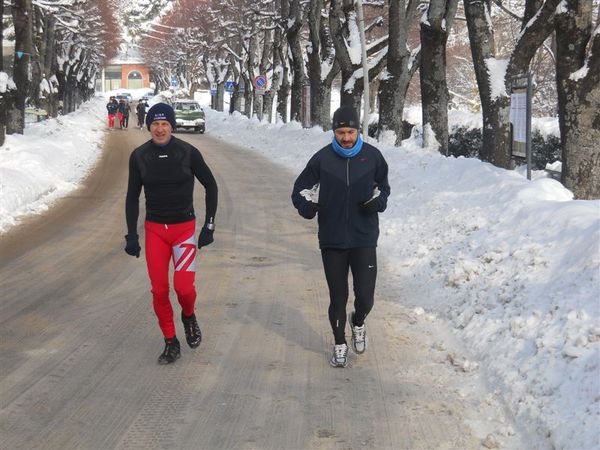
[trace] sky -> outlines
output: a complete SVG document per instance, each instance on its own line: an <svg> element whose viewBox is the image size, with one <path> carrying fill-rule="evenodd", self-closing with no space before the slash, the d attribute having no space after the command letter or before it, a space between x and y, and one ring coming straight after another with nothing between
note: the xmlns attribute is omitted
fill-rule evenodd
<svg viewBox="0 0 600 450"><path fill-rule="evenodd" d="M380 215L380 237L378 251L380 273L377 290L409 307L414 320L435 328L447 328L464 344L465 354L456 359L461 370L481 372L492 392L501 397L519 425L535 437L531 448L600 449L600 201L574 201L571 191L536 170L531 181L526 180L524 168L506 171L475 159L445 157L433 150L423 148L419 132L396 148L391 142L369 141L381 150L390 168L389 179L392 191L386 211ZM72 114L26 126L24 135L10 135L0 150L0 235L17 226L24 217L49 210L55 200L75 190L100 156L106 131L104 99L97 97ZM297 123L271 124L237 114L220 113L207 108L207 134L264 156L298 175L312 154L331 141L333 135L318 128L304 129ZM449 115L453 124L480 125L479 116L456 112ZM535 125L544 133L557 133L555 120L542 120ZM510 429L492 430L498 443L509 441ZM290 202L290 220L304 220L295 215ZM418 108L406 113L419 119ZM208 105L208 97L200 97L201 102Z"/></svg>

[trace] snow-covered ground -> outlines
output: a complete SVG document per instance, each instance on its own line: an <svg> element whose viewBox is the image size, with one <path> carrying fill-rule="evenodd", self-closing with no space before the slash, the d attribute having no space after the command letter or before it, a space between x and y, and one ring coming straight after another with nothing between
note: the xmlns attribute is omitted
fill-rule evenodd
<svg viewBox="0 0 600 450"><path fill-rule="evenodd" d="M419 137L406 140L399 149L385 143L376 143L389 163L392 192L386 212L381 215L380 259L382 264L378 291L410 307L418 320L450 327L466 346L474 363L468 370L481 370L494 391L501 394L520 425L539 436L538 448L592 449L600 447L600 201L576 201L561 184L538 173L528 182L522 170L506 171L474 159L446 157L421 147ZM27 126L24 136L9 136L0 150L0 234L15 226L23 216L50 208L53 200L70 192L92 167L100 154L105 126L104 99L95 99L73 114ZM315 151L329 142L333 135L318 128L302 129L298 123L272 124L207 109L207 133L257 152L297 174ZM472 115L456 115L454 120L474 121ZM540 128L555 133L555 127L546 123ZM290 216L296 215L290 203Z"/></svg>

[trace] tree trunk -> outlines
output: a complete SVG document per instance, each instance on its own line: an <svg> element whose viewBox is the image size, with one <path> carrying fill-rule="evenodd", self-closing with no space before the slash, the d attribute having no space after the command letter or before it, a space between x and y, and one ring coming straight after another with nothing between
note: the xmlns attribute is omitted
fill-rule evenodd
<svg viewBox="0 0 600 450"><path fill-rule="evenodd" d="M29 78L31 67L32 41L32 21L33 13L31 0L14 0L11 9L15 31L15 57L13 69L13 78L17 88L14 98L14 107L9 107L9 112L7 120L7 134L17 133L22 134L25 126L24 120L25 102L29 92L30 83Z"/></svg>
<svg viewBox="0 0 600 450"><path fill-rule="evenodd" d="M389 0L389 35L386 73L381 79L378 93L380 109L378 128L378 136L380 137L389 132L393 132L396 145L400 144L402 139L402 121L404 104L410 81L418 66L417 62L418 56L415 58L409 51L407 45L407 33L409 18L413 17L415 5L409 2L409 10L405 10L405 1Z"/></svg>
<svg viewBox="0 0 600 450"><path fill-rule="evenodd" d="M359 61L354 62L348 50L349 38L350 40L348 25L349 21L355 21L356 17L353 0L331 0L329 19L331 34L335 48L336 58L339 64L341 73L341 84L340 101L341 105L354 107L360 115L361 109L361 99L363 90L362 86L353 76L358 68L362 67Z"/></svg>
<svg viewBox="0 0 600 450"><path fill-rule="evenodd" d="M421 21L421 51L429 57L421 59L420 70L420 79L422 104L423 128L430 125L437 142L439 152L444 155L448 155L448 105L449 97L447 85L446 66L446 46L448 35L457 8L457 0L452 0L447 3L441 0L431 0L428 10L428 21ZM423 132L423 143L426 148L437 144L429 142L430 134Z"/></svg>
<svg viewBox="0 0 600 450"><path fill-rule="evenodd" d="M4 71L4 59L3 46L4 24L4 20L0 20L0 72ZM0 2L0 18L4 18L4 0L3 0L1 1Z"/></svg>
<svg viewBox="0 0 600 450"><path fill-rule="evenodd" d="M29 96L29 104L38 108L42 108L45 102L44 95L41 91L41 83L43 76L43 67L44 57L46 50L46 44L45 35L46 31L45 22L42 11L37 5L33 9L33 29L37 31L32 34L32 53Z"/></svg>
<svg viewBox="0 0 600 450"><path fill-rule="evenodd" d="M309 28L310 48L308 56L308 65L310 88L310 109L311 125L319 125L325 130L330 129L331 125L330 111L331 89L332 82L339 70L339 65L335 57L335 52L328 25L323 18L323 0L311 0L310 4L308 24ZM329 73L323 73L323 68L329 68Z"/></svg>
<svg viewBox="0 0 600 450"><path fill-rule="evenodd" d="M305 76L304 59L302 49L301 36L300 32L304 21L303 15L303 11L300 0L291 0L290 9L289 20L292 24L288 27L286 35L291 55L292 80L291 93L290 116L290 120L301 121L302 91L306 74Z"/></svg>
<svg viewBox="0 0 600 450"><path fill-rule="evenodd" d="M271 66L271 62L273 58L273 31L266 28L263 32L263 38L262 53L259 68L259 73L267 76ZM272 109L272 105L273 101L271 91L272 93L272 80L270 86L268 81L265 91L265 93L262 97L262 106L261 117L271 123Z"/></svg>
<svg viewBox="0 0 600 450"><path fill-rule="evenodd" d="M290 94L289 72L290 70L289 65L286 60L282 61L283 67L283 71L281 79L281 84L277 92L277 108L276 108L278 119L285 123L289 122L288 121L288 101Z"/></svg>
<svg viewBox="0 0 600 450"><path fill-rule="evenodd" d="M553 19L559 0L548 0L542 3L535 0L527 0L526 11L522 24L522 31L517 43L506 64L504 75L504 92L494 92L490 74L501 70L502 63L494 57L496 53L492 25L490 21L490 7L479 0L465 0L464 4L473 61L481 99L483 118L483 136L480 158L499 167L511 168L511 147L509 117L511 84L514 76L522 74L527 71L531 60L551 31Z"/></svg>
<svg viewBox="0 0 600 450"><path fill-rule="evenodd" d="M279 78L280 83L277 92L277 113L278 119L285 123L288 121L288 101L290 93L289 73L290 69L289 60L287 56L288 40L283 38L283 32L280 41L281 45L277 47L277 58L280 62L281 66ZM289 0L281 0L281 24L279 28L286 30L290 7Z"/></svg>
<svg viewBox="0 0 600 450"><path fill-rule="evenodd" d="M253 95L253 89L251 80L250 80L244 76L245 87L244 96L243 94L244 100L244 107L243 114L250 118L252 115L252 111L253 101L252 103Z"/></svg>
<svg viewBox="0 0 600 450"><path fill-rule="evenodd" d="M224 87L224 83L225 82L221 81L217 84L217 93L215 103L216 101L216 110L222 112L224 109L224 96L225 92Z"/></svg>
<svg viewBox="0 0 600 450"><path fill-rule="evenodd" d="M7 91L0 93L0 147L2 147L5 141L6 129L6 113L8 105L12 103L8 101L8 89L7 87ZM4 21L0 19L0 72L4 72L4 66L3 45ZM0 0L0 18L4 18L4 1Z"/></svg>
<svg viewBox="0 0 600 450"><path fill-rule="evenodd" d="M556 68L562 150L562 182L580 199L600 199L600 120L600 33L596 32L592 38L592 0L566 0L567 11L559 15L556 22L557 48ZM579 71L586 66L588 71ZM590 50L588 55L588 41Z"/></svg>
<svg viewBox="0 0 600 450"><path fill-rule="evenodd" d="M492 24L490 20L490 3L479 0L464 0L464 7L468 30L472 56L482 108L483 122L482 136L483 140L480 152L480 159L503 167L508 167L508 162L496 156L494 150L496 143L494 139L498 131L496 127L499 115L498 104L492 97L490 76L486 60L495 57L495 43Z"/></svg>
<svg viewBox="0 0 600 450"><path fill-rule="evenodd" d="M58 102L56 89L54 85L52 76L56 71L56 38L56 18L53 16L46 16L46 31L45 35L46 41L46 51L44 55L43 69L44 75L50 86L51 92L47 95L46 107L49 117L56 117L58 114Z"/></svg>
<svg viewBox="0 0 600 450"><path fill-rule="evenodd" d="M285 48L285 42L282 30L282 26L277 26L275 29L273 39L273 74L271 87L272 95L276 95L277 99L275 123L280 120L287 121L287 94L281 90L284 80L287 76L285 59L283 55L284 53L282 49ZM283 3L287 4L287 0L279 1L279 10L283 21L283 11L285 8ZM284 114L281 114L280 108L282 108L282 104L286 107L282 109Z"/></svg>
<svg viewBox="0 0 600 450"><path fill-rule="evenodd" d="M274 104L273 91L268 89L263 96L263 113L266 119L269 123L273 123L273 102Z"/></svg>

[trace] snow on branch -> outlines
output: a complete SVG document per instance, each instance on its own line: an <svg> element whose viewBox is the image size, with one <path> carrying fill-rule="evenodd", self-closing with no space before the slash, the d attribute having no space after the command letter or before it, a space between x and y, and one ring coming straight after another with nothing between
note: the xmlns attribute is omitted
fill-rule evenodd
<svg viewBox="0 0 600 450"><path fill-rule="evenodd" d="M225 44L224 44L220 47L229 53L233 56L239 61L243 60L242 59L242 57L232 50L226 42Z"/></svg>
<svg viewBox="0 0 600 450"><path fill-rule="evenodd" d="M362 66L355 70L344 86L344 90L349 92L353 90L356 83L364 78L364 74ZM383 51L379 52L373 57L368 59L367 67L369 71L378 65L387 55L387 45Z"/></svg>
<svg viewBox="0 0 600 450"><path fill-rule="evenodd" d="M492 57L485 59L485 62L490 82L490 92L491 102L495 101L500 97L506 97L507 95L505 83L505 77L508 66L508 59L497 59Z"/></svg>
<svg viewBox="0 0 600 450"><path fill-rule="evenodd" d="M4 93L10 90L16 90L16 85L11 77L5 72L0 72L0 93Z"/></svg>
<svg viewBox="0 0 600 450"><path fill-rule="evenodd" d="M353 65L357 65L361 64L362 58L361 42L360 40L358 27L356 19L356 13L352 11L349 15L348 25L349 35L345 41L348 54Z"/></svg>

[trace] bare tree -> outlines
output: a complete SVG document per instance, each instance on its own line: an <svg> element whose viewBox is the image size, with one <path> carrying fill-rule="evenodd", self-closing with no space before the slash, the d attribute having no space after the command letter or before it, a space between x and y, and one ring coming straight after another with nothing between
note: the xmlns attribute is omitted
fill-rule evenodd
<svg viewBox="0 0 600 450"><path fill-rule="evenodd" d="M420 57L420 48L410 51L408 43L408 31L416 11L417 2L409 0L407 5L404 0L389 0L389 33L386 71L382 74L379 89L379 99L380 109L378 131L380 137L387 132L393 132L398 145L402 140L402 118L406 93L411 80L419 65Z"/></svg>
<svg viewBox="0 0 600 450"><path fill-rule="evenodd" d="M335 50L330 32L323 0L311 0L309 5L308 24L309 28L308 61L308 69L310 88L310 114L312 124L318 124L326 130L331 127L330 114L331 92L332 81L339 72L339 64L335 57Z"/></svg>
<svg viewBox="0 0 600 450"><path fill-rule="evenodd" d="M336 58L340 66L341 74L341 104L354 106L359 112L361 103L362 87L353 76L355 72L361 65L360 52L356 51L349 51L352 48L360 49L360 42L358 38L358 33L354 34L354 40L351 39L349 26L356 27L356 14L354 10L354 0L331 0L329 16L331 33L333 40L336 54Z"/></svg>
<svg viewBox="0 0 600 450"><path fill-rule="evenodd" d="M291 102L290 115L291 120L301 121L302 89L306 78L305 61L302 49L301 30L305 20L305 11L303 7L303 2L299 0L287 0L289 3L289 15L287 18L286 35L291 58L292 79L291 92Z"/></svg>
<svg viewBox="0 0 600 450"><path fill-rule="evenodd" d="M536 0L527 0L519 37L507 59L499 58L496 51L489 1L485 3L478 0L465 0L464 5L474 66L481 100L483 119L483 141L480 153L481 159L497 166L507 168L511 167L510 132L509 120L510 100L509 94L514 77L526 72L535 53L552 31L555 11L560 0L547 0L541 4ZM497 89L497 84L493 84L494 77L500 77L502 89Z"/></svg>
<svg viewBox="0 0 600 450"><path fill-rule="evenodd" d="M7 129L8 134L18 133L22 135L25 125L25 113L26 99L28 95L30 86L30 80L29 75L32 63L31 59L33 51L33 10L31 0L15 0L12 4L11 10L13 22L15 30L15 54L13 68L13 77L16 87L13 104L8 106Z"/></svg>
<svg viewBox="0 0 600 450"><path fill-rule="evenodd" d="M429 57L421 59L420 70L420 78L424 135L423 144L427 147L434 144L428 140L433 137L437 143L439 152L447 156L448 150L448 105L449 97L447 84L446 63L446 46L448 37L457 8L458 0L431 0L427 9L427 19L421 21L421 51ZM432 128L433 136L425 131L428 126Z"/></svg>
<svg viewBox="0 0 600 450"><path fill-rule="evenodd" d="M290 83L290 73L291 69L288 56L288 41L285 37L286 24L289 13L289 0L279 0L280 9L279 25L275 31L274 46L274 87L277 91L277 106L276 108L278 119L284 122L288 122L287 106L291 88Z"/></svg>
<svg viewBox="0 0 600 450"><path fill-rule="evenodd" d="M5 143L7 113L8 107L14 103L13 95L16 87L12 78L5 72L4 63L3 47L4 31L4 20L0 20L0 77L2 77L0 84L2 90L0 92L0 147ZM0 0L0 18L4 18L4 1Z"/></svg>

